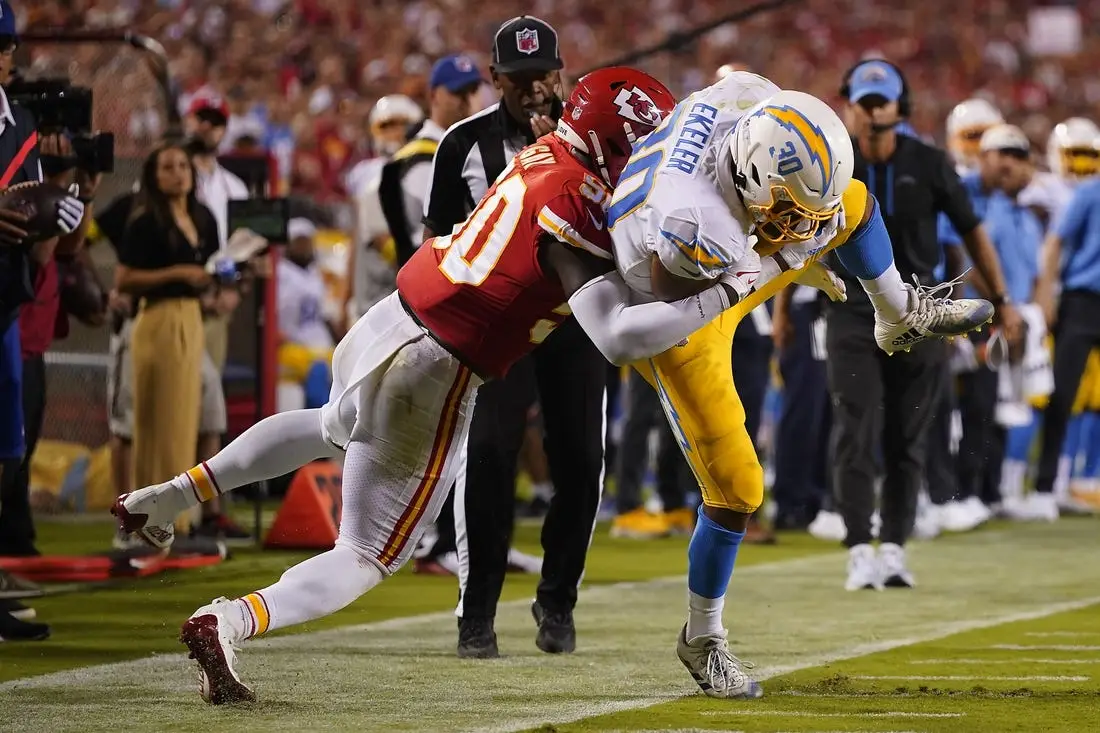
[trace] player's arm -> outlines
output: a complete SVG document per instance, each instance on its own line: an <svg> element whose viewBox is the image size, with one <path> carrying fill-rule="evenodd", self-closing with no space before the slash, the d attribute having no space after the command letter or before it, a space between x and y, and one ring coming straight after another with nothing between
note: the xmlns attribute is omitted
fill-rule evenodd
<svg viewBox="0 0 1100 733"><path fill-rule="evenodd" d="M631 304L631 292L620 274L611 266L611 262L577 250L556 240L549 240L544 246L546 261L559 278L574 316L607 360L616 365L623 365L662 353L682 341L737 302L737 293L723 280L688 298L674 301Z"/></svg>
<svg viewBox="0 0 1100 733"><path fill-rule="evenodd" d="M1062 268L1063 251L1068 248L1072 249L1083 235L1086 223L1096 205L1095 193L1092 186L1086 185L1077 189L1055 226L1047 236L1043 243L1040 251L1039 276L1035 291L1035 302L1041 306L1049 326L1054 326L1057 317L1056 292Z"/></svg>

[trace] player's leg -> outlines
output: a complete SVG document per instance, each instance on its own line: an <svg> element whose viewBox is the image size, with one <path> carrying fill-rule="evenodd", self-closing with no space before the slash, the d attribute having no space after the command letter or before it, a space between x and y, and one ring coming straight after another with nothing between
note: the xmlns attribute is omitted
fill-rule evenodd
<svg viewBox="0 0 1100 733"><path fill-rule="evenodd" d="M989 321L993 315L993 307L988 301L972 299L952 300L936 296L936 291L915 287L903 282L894 262L891 242L876 201L872 218L834 251L845 270L858 279L874 305L876 314L875 337L880 347L890 351L903 350L931 336L947 336L963 334Z"/></svg>
<svg viewBox="0 0 1100 733"><path fill-rule="evenodd" d="M730 651L722 619L725 597L741 542L751 515L763 500L763 472L745 425L745 413L732 381L732 338L739 314L731 311L690 337L685 344L634 366L657 390L670 425L700 485L703 499L688 550L688 620L680 634L676 653L706 694L722 698L760 697L761 687L744 673L743 666Z"/></svg>
<svg viewBox="0 0 1100 733"><path fill-rule="evenodd" d="M356 396L357 412L344 464L340 531L335 548L288 569L276 583L234 600L219 599L197 610L184 625L180 636L202 668L205 698L216 704L253 697L233 671L233 645L262 633L326 616L340 610L400 568L412 554L423 528L435 520L456 471L457 456L469 427L470 406L478 381L470 371L435 342L424 338L404 346L377 383L365 383Z"/></svg>

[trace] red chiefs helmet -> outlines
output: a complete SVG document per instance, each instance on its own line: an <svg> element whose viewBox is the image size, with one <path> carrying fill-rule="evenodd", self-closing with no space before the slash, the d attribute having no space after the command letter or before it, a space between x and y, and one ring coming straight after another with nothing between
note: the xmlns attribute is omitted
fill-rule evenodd
<svg viewBox="0 0 1100 733"><path fill-rule="evenodd" d="M594 168L611 187L615 185L631 154L633 143L654 130L676 105L676 99L663 84L644 72L628 67L610 67L591 72L580 79L564 106L556 131L558 137L589 158Z"/></svg>

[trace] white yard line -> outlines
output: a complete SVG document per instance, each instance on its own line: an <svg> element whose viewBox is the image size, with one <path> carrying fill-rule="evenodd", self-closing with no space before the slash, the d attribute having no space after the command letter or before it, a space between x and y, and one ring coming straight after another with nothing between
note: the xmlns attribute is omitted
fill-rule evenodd
<svg viewBox="0 0 1100 733"><path fill-rule="evenodd" d="M1100 645L1027 645L1005 644L997 644L986 647L989 649L1013 651L1060 651L1077 652L1086 651L1093 652L1100 651Z"/></svg>
<svg viewBox="0 0 1100 733"><path fill-rule="evenodd" d="M903 718L926 719L948 719L965 717L966 713L958 712L940 712L934 713L899 711L861 712L815 712L795 710L781 710L741 708L735 711L731 710L721 711L700 711L698 715L711 716L726 716L730 717L751 716L816 718Z"/></svg>
<svg viewBox="0 0 1100 733"><path fill-rule="evenodd" d="M951 665L956 664L999 665L1007 664L1018 665L1034 664L1039 665L1067 665L1100 664L1100 657L1056 659L1046 658L1024 658L1014 657L1009 659L965 658L946 658L911 660L906 663L913 665Z"/></svg>
<svg viewBox="0 0 1100 733"><path fill-rule="evenodd" d="M904 675L851 675L848 679L861 680L896 680L919 681L973 681L996 682L1022 682L1026 681L1039 682L1088 682L1092 677L1079 675L1067 676L1049 676L1045 675L1025 676L991 676L969 675L926 675L922 676Z"/></svg>
<svg viewBox="0 0 1100 733"><path fill-rule="evenodd" d="M1095 637L1100 636L1100 632L1061 631L1050 631L1048 632L1025 632L1023 636L1040 638L1061 637L1075 638L1082 637Z"/></svg>

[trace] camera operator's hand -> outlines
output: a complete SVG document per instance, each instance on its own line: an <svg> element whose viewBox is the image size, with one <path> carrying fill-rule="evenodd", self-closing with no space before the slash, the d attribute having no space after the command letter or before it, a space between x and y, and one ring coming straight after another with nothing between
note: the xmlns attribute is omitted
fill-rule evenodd
<svg viewBox="0 0 1100 733"><path fill-rule="evenodd" d="M72 146L66 135L59 133L42 136L39 141L39 153L41 157L60 158L70 158L73 154ZM45 181L66 188L71 182L72 167L45 177Z"/></svg>
<svg viewBox="0 0 1100 733"><path fill-rule="evenodd" d="M0 246L22 246L29 234L23 227L29 220L27 216L16 211L0 209Z"/></svg>

